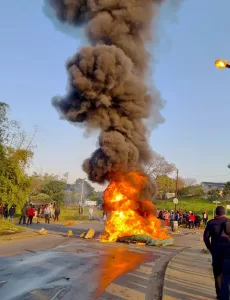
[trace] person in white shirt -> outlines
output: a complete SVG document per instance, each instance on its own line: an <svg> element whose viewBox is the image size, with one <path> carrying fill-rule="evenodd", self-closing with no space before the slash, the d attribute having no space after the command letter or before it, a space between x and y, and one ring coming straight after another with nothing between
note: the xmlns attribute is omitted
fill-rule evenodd
<svg viewBox="0 0 230 300"><path fill-rule="evenodd" d="M93 207L89 207L89 220L92 220L93 216Z"/></svg>
<svg viewBox="0 0 230 300"><path fill-rule="evenodd" d="M48 205L46 205L44 211L45 219L45 223L48 223L49 225L50 221L50 209Z"/></svg>

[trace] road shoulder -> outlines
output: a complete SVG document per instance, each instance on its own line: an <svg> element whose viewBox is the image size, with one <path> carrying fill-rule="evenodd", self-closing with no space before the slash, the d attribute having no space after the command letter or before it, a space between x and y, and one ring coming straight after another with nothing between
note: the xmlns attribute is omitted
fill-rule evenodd
<svg viewBox="0 0 230 300"><path fill-rule="evenodd" d="M167 267L164 280L163 295L162 300L200 300L198 299L209 300L216 299L215 294L214 282L212 273L211 262L211 255L207 254L202 251L202 245L186 249L175 256L169 263Z"/></svg>

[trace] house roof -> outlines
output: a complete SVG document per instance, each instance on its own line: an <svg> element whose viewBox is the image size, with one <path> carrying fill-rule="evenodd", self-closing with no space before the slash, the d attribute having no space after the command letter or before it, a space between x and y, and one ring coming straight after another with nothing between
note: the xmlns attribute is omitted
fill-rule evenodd
<svg viewBox="0 0 230 300"><path fill-rule="evenodd" d="M218 183L214 182L202 182L202 184L208 185L221 186L221 187L225 186L226 183L216 182Z"/></svg>
<svg viewBox="0 0 230 300"><path fill-rule="evenodd" d="M51 203L55 201L30 201L30 204L37 206L46 205Z"/></svg>

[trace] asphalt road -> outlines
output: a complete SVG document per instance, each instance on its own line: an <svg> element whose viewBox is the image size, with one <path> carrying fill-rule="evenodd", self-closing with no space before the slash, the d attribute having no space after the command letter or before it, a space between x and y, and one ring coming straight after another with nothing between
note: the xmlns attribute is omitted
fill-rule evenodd
<svg viewBox="0 0 230 300"><path fill-rule="evenodd" d="M34 224L32 228L37 229L44 227L49 230L49 235L0 243L0 299L9 300L53 300L57 299L72 300L76 299L83 300L95 299L106 300L121 300L125 299L140 300L156 300L161 299L161 290L163 282L163 277L165 268L169 260L183 248L184 241L183 237L178 239L178 246L166 248L142 247L135 245L125 245L117 243L103 244L96 239L90 240L85 240L75 237L69 239L66 235L67 230L71 229L76 236L91 226L99 233L103 228L103 223L97 222L86 222L67 228L60 225L50 224L44 226L44 224ZM98 292L96 296L94 292Z"/></svg>
<svg viewBox="0 0 230 300"><path fill-rule="evenodd" d="M93 228L95 231L95 235L97 236L103 231L104 227L104 222L102 221L91 221L81 222L77 222L77 225L71 226L64 226L61 224L57 224L52 221L51 220L50 224L41 223L37 224L36 223L29 226L27 227L35 230L39 230L43 228L47 229L49 231L66 234L68 230L72 230L74 235L79 236L80 236L80 234L90 228Z"/></svg>

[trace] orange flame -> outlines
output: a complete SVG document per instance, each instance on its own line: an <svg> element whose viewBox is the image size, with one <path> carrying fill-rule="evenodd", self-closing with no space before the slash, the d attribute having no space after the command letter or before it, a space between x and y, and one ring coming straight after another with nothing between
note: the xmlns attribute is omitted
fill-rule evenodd
<svg viewBox="0 0 230 300"><path fill-rule="evenodd" d="M103 206L104 212L111 212L105 224L105 233L100 236L101 241L106 241L113 242L122 237L126 237L136 235L146 235L161 240L169 238L166 228L163 228L162 223L156 216L156 207L148 200L140 200L140 193L146 184L148 180L145 175L136 172L132 172L125 175L121 175L119 179L111 182L105 191L103 196L104 200Z"/></svg>

